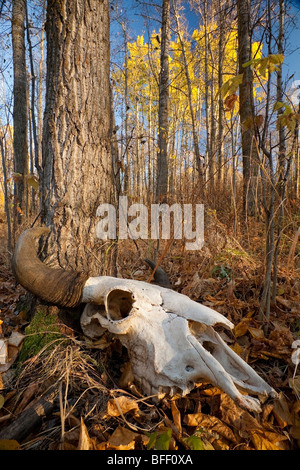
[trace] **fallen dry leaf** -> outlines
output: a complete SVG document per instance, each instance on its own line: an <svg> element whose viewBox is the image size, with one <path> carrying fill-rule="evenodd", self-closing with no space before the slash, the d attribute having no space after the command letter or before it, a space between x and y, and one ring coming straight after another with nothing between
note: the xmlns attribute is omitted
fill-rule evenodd
<svg viewBox="0 0 300 470"><path fill-rule="evenodd" d="M8 356L7 341L0 339L0 364L3 365L7 363Z"/></svg>
<svg viewBox="0 0 300 470"><path fill-rule="evenodd" d="M257 339L262 340L265 338L264 331L262 329L258 328L254 328L249 326L248 329L248 330L253 338Z"/></svg>
<svg viewBox="0 0 300 470"><path fill-rule="evenodd" d="M118 396L120 397L116 397L109 400L107 406L107 412L109 416L115 416L113 417L119 416L123 414L123 415L129 412L133 412L135 414L140 414L140 412L138 404L134 399L127 396Z"/></svg>
<svg viewBox="0 0 300 470"><path fill-rule="evenodd" d="M11 334L11 335L8 340L8 344L9 346L13 346L17 348L20 346L25 338L25 335L24 335L17 331L13 331Z"/></svg>
<svg viewBox="0 0 300 470"><path fill-rule="evenodd" d="M293 423L293 419L289 409L289 406L287 400L282 392L279 395L278 400L277 398L274 402L274 406L273 413L278 423L281 428L284 428L288 425L292 425Z"/></svg>
<svg viewBox="0 0 300 470"><path fill-rule="evenodd" d="M14 440L2 439L4 440L0 440L0 450L17 450L20 448L20 444L15 440Z"/></svg>
<svg viewBox="0 0 300 470"><path fill-rule="evenodd" d="M176 404L175 400L171 400L171 410L174 423L180 435L182 434L181 417L180 411L179 410Z"/></svg>
<svg viewBox="0 0 300 470"><path fill-rule="evenodd" d="M195 414L189 414L185 416L184 421L187 426L196 427L200 427L205 429L211 432L216 433L226 439L236 444L237 442L233 432L229 427L216 417L207 415L200 412Z"/></svg>
<svg viewBox="0 0 300 470"><path fill-rule="evenodd" d="M9 345L7 349L8 349L8 356L5 364L0 364L0 372L6 372L11 366L15 361L17 358L19 353L19 349L13 346L11 346Z"/></svg>
<svg viewBox="0 0 300 470"><path fill-rule="evenodd" d="M121 370L122 374L119 380L119 384L120 388L127 388L134 380L134 376L133 374L131 362L128 362L124 364Z"/></svg>
<svg viewBox="0 0 300 470"><path fill-rule="evenodd" d="M289 430L290 435L295 439L300 440L300 422L298 425L292 426L291 427Z"/></svg>
<svg viewBox="0 0 300 470"><path fill-rule="evenodd" d="M81 418L80 431L80 435L77 449L80 450L92 450L93 448L93 443L89 436L87 429L82 417Z"/></svg>
<svg viewBox="0 0 300 470"><path fill-rule="evenodd" d="M236 342L234 345L230 346L230 348L244 360L247 362L248 360L249 352L247 348L243 348L240 344Z"/></svg>
<svg viewBox="0 0 300 470"><path fill-rule="evenodd" d="M249 318L245 318L234 327L233 332L236 338L243 336L247 333L251 319Z"/></svg>
<svg viewBox="0 0 300 470"><path fill-rule="evenodd" d="M298 400L299 398L300 400L300 375L298 375L294 377L289 379L289 386L294 392Z"/></svg>
<svg viewBox="0 0 300 470"><path fill-rule="evenodd" d="M135 439L140 435L126 428L120 426L119 425L110 437L107 443L108 445L107 449L116 450L133 450L135 447Z"/></svg>
<svg viewBox="0 0 300 470"><path fill-rule="evenodd" d="M251 430L263 429L259 422L247 411L242 409L236 405L234 401L226 394L222 393L221 398L220 406L221 418L226 424L238 431L241 436L242 436L244 432Z"/></svg>
<svg viewBox="0 0 300 470"><path fill-rule="evenodd" d="M206 396L216 396L221 394L221 390L219 388L215 387L211 387L209 388L205 388L207 389L200 390L200 394Z"/></svg>
<svg viewBox="0 0 300 470"><path fill-rule="evenodd" d="M36 382L29 384L22 397L22 399L21 401L14 412L14 414L17 414L24 410L25 408L32 399L37 393L40 387L40 385Z"/></svg>
<svg viewBox="0 0 300 470"><path fill-rule="evenodd" d="M287 436L280 435L274 432L265 431L261 430L250 430L249 433L254 446L256 450L284 450L285 448L283 441L287 440Z"/></svg>

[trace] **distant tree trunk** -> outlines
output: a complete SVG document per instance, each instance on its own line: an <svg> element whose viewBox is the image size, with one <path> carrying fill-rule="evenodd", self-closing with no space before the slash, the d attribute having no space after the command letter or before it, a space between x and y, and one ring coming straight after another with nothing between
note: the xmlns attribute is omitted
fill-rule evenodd
<svg viewBox="0 0 300 470"><path fill-rule="evenodd" d="M12 249L11 225L10 210L9 203L8 182L6 164L5 138L1 130L0 135L0 149L2 165L3 180L4 192L4 198L5 210L7 222L7 244L8 252L11 253ZM2 124L1 127L3 127Z"/></svg>
<svg viewBox="0 0 300 470"><path fill-rule="evenodd" d="M187 82L188 90L188 101L192 124L193 146L194 149L195 159L199 176L199 193L201 198L205 197L204 196L204 186L203 169L203 165L201 159L199 147L199 142L197 130L196 121L193 105L192 98L192 88L186 55L184 42L180 31L179 16L177 12L175 12L176 23L177 33L181 46L185 72Z"/></svg>
<svg viewBox="0 0 300 470"><path fill-rule="evenodd" d="M275 303L277 290L277 282L278 260L279 248L281 239L283 222L285 201L285 196L287 181L285 180L286 166L286 137L285 128L279 124L278 135L279 143L278 172L277 193L280 199L279 204L277 234L277 239L274 252L273 273L273 281L272 302ZM284 53L284 32L285 10L285 0L279 0L279 29L277 42L278 46L278 54L283 55ZM282 65L280 65L277 70L277 101L281 103L284 99L282 69ZM282 114L282 110L278 110L278 115Z"/></svg>
<svg viewBox="0 0 300 470"><path fill-rule="evenodd" d="M56 264L66 268L88 271L93 275L100 275L102 266L97 258L96 214L97 208L101 202L110 202L112 183L112 165L110 135L111 125L111 105L109 71L109 2L96 0L48 0L46 28L47 46L47 63L46 98L43 137L43 221L52 228L54 235L48 241L48 251L54 254Z"/></svg>
<svg viewBox="0 0 300 470"><path fill-rule="evenodd" d="M217 182L218 190L220 191L224 182L224 146L223 142L224 130L224 107L222 98L221 93L219 93L218 104L218 129L217 152L217 169L218 167L217 176ZM223 71L224 55L225 27L224 10L222 9L221 0L218 0L218 26L219 30L218 53L218 89L220 90L223 84Z"/></svg>
<svg viewBox="0 0 300 470"><path fill-rule="evenodd" d="M255 159L256 149L255 144L253 92L253 74L250 66L244 68L243 65L252 59L252 49L250 23L251 13L251 0L237 0L238 24L238 44L239 66L239 73L243 75L243 81L239 88L240 100L240 112L242 147L243 171L243 212L244 216L253 214L255 205L254 179Z"/></svg>
<svg viewBox="0 0 300 470"><path fill-rule="evenodd" d="M23 221L22 215L26 209L26 192L27 182L26 177L28 173L28 102L27 79L25 47L25 32L26 4L25 0L13 0L12 5L12 35L13 57L14 89L14 105L13 110L14 132L13 137L14 159L14 171L21 176L16 175L15 188L15 208L19 207L17 218L19 224Z"/></svg>
<svg viewBox="0 0 300 470"><path fill-rule="evenodd" d="M129 154L128 149L130 140L129 135L129 127L128 120L130 105L129 107L128 86L128 43L127 26L123 21L122 27L124 38L124 60L125 64L124 69L125 94L124 99L125 112L124 127L124 145L125 143L124 155L122 152L122 157L124 160L124 193L129 195L131 191L130 174L130 169ZM123 140L122 143L123 146Z"/></svg>
<svg viewBox="0 0 300 470"><path fill-rule="evenodd" d="M170 0L163 0L162 9L161 47L160 71L159 80L159 103L158 148L158 156L157 179L156 195L159 200L160 197L165 198L168 190L168 153L169 113L168 111L169 107L169 56L170 34Z"/></svg>

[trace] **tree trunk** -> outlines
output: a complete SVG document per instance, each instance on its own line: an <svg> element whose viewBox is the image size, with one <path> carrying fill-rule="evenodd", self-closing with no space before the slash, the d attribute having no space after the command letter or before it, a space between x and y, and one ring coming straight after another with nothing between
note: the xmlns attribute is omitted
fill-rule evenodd
<svg viewBox="0 0 300 470"><path fill-rule="evenodd" d="M218 128L217 151L217 169L218 167L217 176L217 186L218 192L223 189L224 177L224 144L223 140L224 136L224 106L222 97L220 92L219 94L218 101ZM218 89L220 90L223 84L223 75L224 53L225 31L225 24L224 11L221 4L221 0L218 0L218 26L219 30L218 53Z"/></svg>
<svg viewBox="0 0 300 470"><path fill-rule="evenodd" d="M12 35L13 57L14 87L14 105L13 110L14 132L13 142L14 154L14 170L17 175L15 183L15 208L19 207L17 220L20 224L22 220L22 214L25 210L26 192L28 168L28 102L27 79L25 48L25 30L26 4L25 0L13 0L12 5Z"/></svg>
<svg viewBox="0 0 300 470"><path fill-rule="evenodd" d="M54 236L48 242L48 252L50 244L54 243L50 250L54 255L59 266L83 271L89 271L91 275L98 275L102 272L100 262L97 258L96 213L98 205L103 202L110 202L112 183L112 166L110 137L111 105L109 73L109 0L48 0L46 25L47 47L47 62L46 99L43 135L43 169L42 218L45 224L51 227Z"/></svg>
<svg viewBox="0 0 300 470"><path fill-rule="evenodd" d="M255 206L255 191L254 186L255 182L254 177L256 145L254 141L255 137L254 124L253 84L253 74L250 66L244 68L243 65L252 59L252 49L250 25L251 4L251 0L237 0L238 24L238 44L239 66L239 73L243 75L243 80L239 88L240 102L241 135L242 145L243 171L243 212L244 216L253 214Z"/></svg>
<svg viewBox="0 0 300 470"><path fill-rule="evenodd" d="M161 47L161 57L159 81L159 102L158 149L157 187L156 192L157 199L166 197L168 186L168 139L169 125L168 121L169 117L168 113L169 103L169 56L170 34L170 0L163 0L162 11Z"/></svg>
<svg viewBox="0 0 300 470"><path fill-rule="evenodd" d="M279 143L278 170L279 170L277 186L277 193L279 196L279 203L280 205L278 213L277 239L274 252L273 275L273 282L272 303L275 303L276 299L277 285L278 257L283 225L285 198L285 193L287 181L284 180L286 163L286 138L285 129L280 123L279 126L278 133ZM284 31L285 9L285 0L279 0L279 29L277 42L278 44L278 54L284 54ZM280 65L277 70L277 102L283 102L284 98L282 70L282 65ZM282 110L279 110L277 115L281 116Z"/></svg>
<svg viewBox="0 0 300 470"><path fill-rule="evenodd" d="M185 72L187 82L188 90L188 101L191 118L192 124L193 145L194 149L195 159L199 176L199 193L202 200L204 196L204 187L203 166L200 153L199 146L199 142L194 111L192 99L192 88L188 66L186 54L184 41L181 34L179 20L179 16L177 12L175 12L176 23L177 33L181 46Z"/></svg>

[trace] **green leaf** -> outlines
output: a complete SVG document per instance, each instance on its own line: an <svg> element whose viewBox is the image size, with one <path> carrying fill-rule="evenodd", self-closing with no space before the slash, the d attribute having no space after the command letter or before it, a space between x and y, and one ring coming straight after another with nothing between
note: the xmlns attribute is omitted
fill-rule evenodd
<svg viewBox="0 0 300 470"><path fill-rule="evenodd" d="M277 101L274 105L273 110L276 111L284 107L285 107L286 104L283 102L281 102Z"/></svg>
<svg viewBox="0 0 300 470"><path fill-rule="evenodd" d="M149 437L149 441L147 445L147 450L151 450L154 446L156 442L157 434L156 430L155 432L151 433Z"/></svg>
<svg viewBox="0 0 300 470"><path fill-rule="evenodd" d="M242 65L243 68L247 68L249 65L265 78L268 70L271 74L274 70L278 70L278 66L282 64L285 56L282 54L272 54L266 57L253 59L247 62Z"/></svg>
<svg viewBox="0 0 300 470"><path fill-rule="evenodd" d="M191 450L204 450L204 446L203 442L201 438L194 435L193 435L188 438L185 439L186 444L188 445Z"/></svg>
<svg viewBox="0 0 300 470"><path fill-rule="evenodd" d="M155 446L155 450L169 450L170 443L172 436L172 431L173 430L169 429L167 431L159 435L156 440Z"/></svg>
<svg viewBox="0 0 300 470"><path fill-rule="evenodd" d="M270 55L269 56L269 61L274 64L277 65L281 65L283 63L285 56L282 54L272 54Z"/></svg>
<svg viewBox="0 0 300 470"><path fill-rule="evenodd" d="M220 94L223 99L228 95L233 95L237 90L240 84L242 83L243 79L243 74L240 74L226 81L222 86L219 91Z"/></svg>
<svg viewBox="0 0 300 470"><path fill-rule="evenodd" d="M38 191L39 189L39 183L37 179L34 175L30 174L31 175L27 175L27 180L28 186L32 187L35 191Z"/></svg>

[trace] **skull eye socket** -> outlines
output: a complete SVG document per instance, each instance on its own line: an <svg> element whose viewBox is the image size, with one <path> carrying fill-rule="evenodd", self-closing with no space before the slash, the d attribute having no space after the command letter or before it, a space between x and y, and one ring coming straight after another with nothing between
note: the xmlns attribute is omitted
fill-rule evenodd
<svg viewBox="0 0 300 470"><path fill-rule="evenodd" d="M134 300L132 293L124 290L117 289L112 291L108 294L107 301L107 313L111 320L118 321L123 319L129 316L133 306Z"/></svg>

